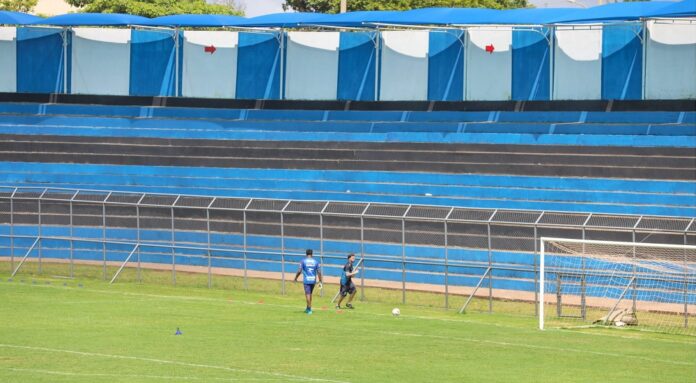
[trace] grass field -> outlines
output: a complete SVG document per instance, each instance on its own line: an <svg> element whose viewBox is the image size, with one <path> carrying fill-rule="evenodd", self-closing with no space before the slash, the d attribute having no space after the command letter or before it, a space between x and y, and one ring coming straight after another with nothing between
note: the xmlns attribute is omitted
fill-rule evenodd
<svg viewBox="0 0 696 383"><path fill-rule="evenodd" d="M396 319L390 313L394 303L356 302L356 310L336 312L329 303L336 286L325 286L332 293L316 298L314 316L305 315L300 285L288 284L288 295L277 294L278 282L253 280L248 291L242 290L240 278L217 278L214 289L207 289L204 276L177 273L178 287L165 284L171 273L147 271L143 283L136 283L131 269L113 286L97 278L99 268L78 267L74 279L55 278L49 266L42 276L35 275L29 267L9 282L8 266L0 264L0 363L0 382L289 382L298 381L325 382L696 382L696 338L644 332L628 329L537 330L536 318L526 315L477 313L460 315L453 310L417 305L399 305L402 315ZM184 335L174 335L178 327Z"/></svg>

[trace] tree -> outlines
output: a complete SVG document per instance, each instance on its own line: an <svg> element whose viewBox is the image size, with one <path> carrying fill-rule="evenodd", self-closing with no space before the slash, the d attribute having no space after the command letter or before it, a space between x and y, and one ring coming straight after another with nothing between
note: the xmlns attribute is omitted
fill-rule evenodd
<svg viewBox="0 0 696 383"><path fill-rule="evenodd" d="M528 6L527 0L347 0L348 11L375 10L406 10L418 8L442 7L492 8L497 9L522 8ZM286 11L291 8L296 11L305 12L338 13L340 5L340 0L285 0L283 7Z"/></svg>
<svg viewBox="0 0 696 383"><path fill-rule="evenodd" d="M66 0L69 4L79 8L84 12L103 13L123 13L148 17L156 17L175 14L218 14L243 15L236 2L226 0L224 4L209 4L204 0Z"/></svg>
<svg viewBox="0 0 696 383"><path fill-rule="evenodd" d="M12 11L23 12L31 12L39 0L0 0L0 10Z"/></svg>

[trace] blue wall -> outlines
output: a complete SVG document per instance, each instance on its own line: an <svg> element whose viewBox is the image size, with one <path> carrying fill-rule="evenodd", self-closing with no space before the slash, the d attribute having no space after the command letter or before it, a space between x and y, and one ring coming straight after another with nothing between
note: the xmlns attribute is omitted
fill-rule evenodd
<svg viewBox="0 0 696 383"><path fill-rule="evenodd" d="M376 67L375 48L375 33L364 33L342 32L340 36L339 66L338 69L338 91L337 98L341 100L362 100L369 101L375 99L375 71Z"/></svg>
<svg viewBox="0 0 696 383"><path fill-rule="evenodd" d="M17 32L17 91L45 93L70 92L70 78L65 85L63 72L71 73L71 33L68 32L67 67L64 69L62 29L54 28L18 27ZM603 27L601 80L601 99L641 99L643 91L643 45L639 36L643 33L641 23L627 23L620 25L607 25ZM281 35L275 32L240 32L237 59L236 96L241 99L283 99L284 86L280 81L282 68L286 59L281 44ZM136 96L175 96L177 92L174 31L141 29L132 29L129 94ZM550 30L542 27L537 30L516 28L512 30L512 68L510 89L513 100L548 100L550 96L550 69L553 65L553 58L549 51ZM375 32L341 32L338 65L336 100L375 100L375 84L380 82L375 44ZM455 101L464 99L465 33L454 30L432 30L429 37L428 58L428 84L427 99L434 100ZM183 74L183 49L179 50L179 95ZM183 37L179 35L179 45L183 44ZM404 81L408 81L408 74L404 73Z"/></svg>
<svg viewBox="0 0 696 383"><path fill-rule="evenodd" d="M239 33L239 49L237 65L237 83L236 96L240 99L275 99L280 98L280 83L281 53L278 35L274 33Z"/></svg>
<svg viewBox="0 0 696 383"><path fill-rule="evenodd" d="M17 92L59 93L64 91L64 65L62 29L56 29L24 27L17 29ZM70 68L71 48L71 36L67 36L68 48L67 54L68 62L68 68ZM68 84L70 84L70 73L68 69Z"/></svg>
<svg viewBox="0 0 696 383"><path fill-rule="evenodd" d="M428 87L428 100L443 101L452 101L463 100L463 96L464 80L463 76L464 70L464 43L462 39L465 34L461 31L453 31L431 31L429 35Z"/></svg>
<svg viewBox="0 0 696 383"><path fill-rule="evenodd" d="M625 25L608 25L603 28L602 91L602 99L642 99L642 68L643 62L640 36L642 32L642 26L638 24L627 24Z"/></svg>
<svg viewBox="0 0 696 383"><path fill-rule="evenodd" d="M175 35L173 31L154 30L141 30L133 29L132 34L130 80L130 95L141 96L172 96L177 95L175 91L176 67ZM182 56L179 54L179 79L181 79L182 67ZM183 35L179 35L179 47L183 45Z"/></svg>
<svg viewBox="0 0 696 383"><path fill-rule="evenodd" d="M513 30L512 50L512 100L550 100L550 53L549 44L547 40L550 36L548 28L543 28L539 31L525 30Z"/></svg>

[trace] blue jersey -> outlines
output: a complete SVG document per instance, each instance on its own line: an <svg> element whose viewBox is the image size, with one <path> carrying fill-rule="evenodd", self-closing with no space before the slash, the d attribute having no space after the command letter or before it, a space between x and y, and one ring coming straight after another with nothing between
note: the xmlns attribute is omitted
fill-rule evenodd
<svg viewBox="0 0 696 383"><path fill-rule="evenodd" d="M303 284L315 284L317 281L317 273L319 272L320 266L319 262L313 258L306 257L301 261L300 266L300 270L303 275Z"/></svg>

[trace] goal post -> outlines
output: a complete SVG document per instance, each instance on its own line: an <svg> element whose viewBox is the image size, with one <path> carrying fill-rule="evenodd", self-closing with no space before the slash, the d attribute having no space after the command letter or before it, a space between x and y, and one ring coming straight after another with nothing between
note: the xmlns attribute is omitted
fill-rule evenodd
<svg viewBox="0 0 696 383"><path fill-rule="evenodd" d="M539 280L539 328L593 326L626 326L647 330L696 336L696 246L541 237L540 241Z"/></svg>

